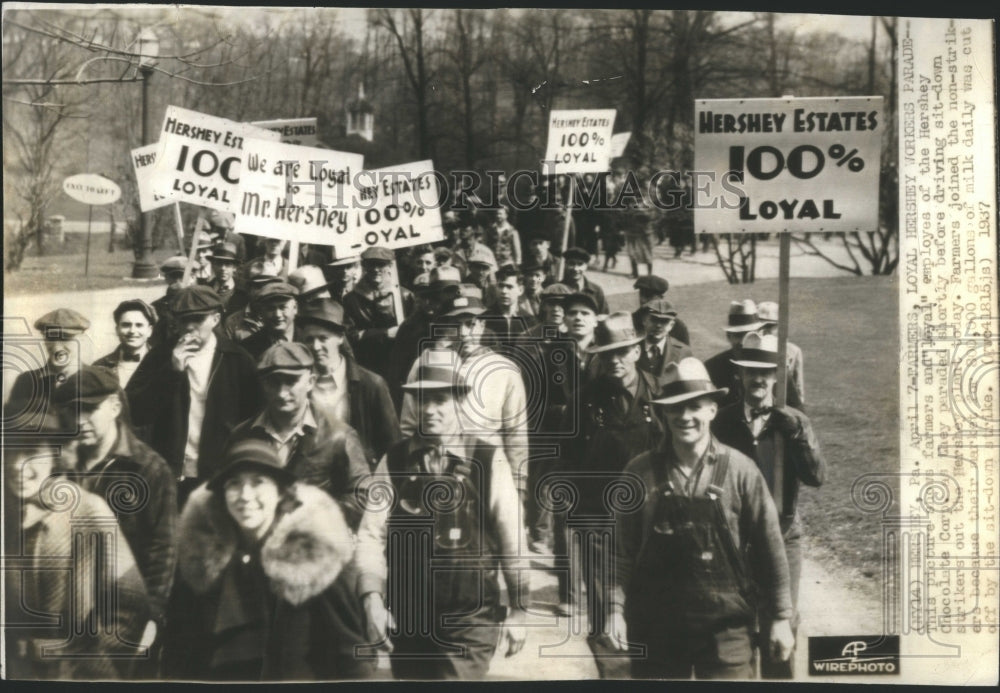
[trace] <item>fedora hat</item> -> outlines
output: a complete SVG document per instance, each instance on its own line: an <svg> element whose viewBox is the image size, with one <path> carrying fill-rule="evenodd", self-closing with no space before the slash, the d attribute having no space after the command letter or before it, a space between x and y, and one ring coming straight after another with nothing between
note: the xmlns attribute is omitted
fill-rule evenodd
<svg viewBox="0 0 1000 693"><path fill-rule="evenodd" d="M320 267L313 265L302 265L288 275L288 283L298 289L298 297L299 301L317 298L331 298L328 289L329 284L326 280Z"/></svg>
<svg viewBox="0 0 1000 693"><path fill-rule="evenodd" d="M427 362L419 366L414 380L403 385L402 390L410 392L433 391L450 391L454 394L466 394L470 388L466 383L464 379L457 371L456 354L450 350L446 351L431 352Z"/></svg>
<svg viewBox="0 0 1000 693"><path fill-rule="evenodd" d="M485 312L482 299L479 297L461 294L443 302L440 313L440 317L452 317L464 315L478 316Z"/></svg>
<svg viewBox="0 0 1000 693"><path fill-rule="evenodd" d="M587 348L586 352L591 354L610 351L637 344L644 339L644 335L636 332L630 313L619 311L611 314L599 321L595 329L593 344Z"/></svg>
<svg viewBox="0 0 1000 693"><path fill-rule="evenodd" d="M711 397L717 401L729 392L728 388L716 388L711 379L703 363L694 357L687 357L678 362L669 363L660 379L662 385L658 398L650 401L655 404L670 405L705 396Z"/></svg>
<svg viewBox="0 0 1000 693"><path fill-rule="evenodd" d="M328 298L324 298L301 310L296 317L296 323L300 326L308 324L318 324L332 330L342 333L347 329L344 323L344 313L342 305L338 302Z"/></svg>
<svg viewBox="0 0 1000 693"><path fill-rule="evenodd" d="M755 331L764 325L758 318L756 304L749 299L739 301L732 301L730 306L727 326L724 328L726 332L734 333Z"/></svg>
<svg viewBox="0 0 1000 693"><path fill-rule="evenodd" d="M738 359L729 359L734 365L752 368L777 368L778 362L778 341L775 335L764 335L757 332L751 332L744 335Z"/></svg>
<svg viewBox="0 0 1000 693"><path fill-rule="evenodd" d="M758 317L761 322L765 324L777 324L779 320L779 308L778 303L770 301L764 301L766 302L761 302L757 305L758 313Z"/></svg>
<svg viewBox="0 0 1000 693"><path fill-rule="evenodd" d="M224 262L237 263L237 249L235 244L231 242L222 242L224 243L214 245L208 257L213 262Z"/></svg>

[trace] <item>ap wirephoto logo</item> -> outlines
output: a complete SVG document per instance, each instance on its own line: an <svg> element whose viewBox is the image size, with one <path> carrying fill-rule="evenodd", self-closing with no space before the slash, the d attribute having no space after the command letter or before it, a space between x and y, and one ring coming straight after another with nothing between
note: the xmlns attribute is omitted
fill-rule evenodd
<svg viewBox="0 0 1000 693"><path fill-rule="evenodd" d="M840 675L893 675L899 673L899 635L855 636L809 637L809 676Z"/></svg>

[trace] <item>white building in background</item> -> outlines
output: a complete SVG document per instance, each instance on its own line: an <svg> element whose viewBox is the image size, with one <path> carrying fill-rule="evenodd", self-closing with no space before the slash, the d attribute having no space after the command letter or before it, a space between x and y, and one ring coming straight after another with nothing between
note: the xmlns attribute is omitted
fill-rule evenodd
<svg viewBox="0 0 1000 693"><path fill-rule="evenodd" d="M366 99L364 91L364 84L360 83L358 90L358 97L347 104L346 111L346 135L356 134L368 141L373 141L374 135L374 110L370 102Z"/></svg>

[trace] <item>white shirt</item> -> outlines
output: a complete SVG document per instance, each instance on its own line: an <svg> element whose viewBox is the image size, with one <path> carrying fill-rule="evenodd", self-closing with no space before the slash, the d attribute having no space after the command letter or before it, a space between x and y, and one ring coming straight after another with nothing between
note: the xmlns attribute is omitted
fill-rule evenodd
<svg viewBox="0 0 1000 693"><path fill-rule="evenodd" d="M295 428L283 436L275 430L265 409L254 421L253 427L262 429L270 439L280 462L283 467L287 466L290 457L298 441L305 433L306 427L316 431L317 425L311 407L307 405L304 414Z"/></svg>
<svg viewBox="0 0 1000 693"><path fill-rule="evenodd" d="M744 418L755 439L759 437L770 415L769 413L752 418L753 414L752 408L744 402L743 406ZM769 407L772 403L767 403L760 405L763 407Z"/></svg>
<svg viewBox="0 0 1000 693"><path fill-rule="evenodd" d="M339 365L328 375L318 375L311 397L313 402L322 409L328 412L335 418L344 422L348 422L350 416L347 377L347 368L346 359L341 358Z"/></svg>
<svg viewBox="0 0 1000 693"><path fill-rule="evenodd" d="M198 468L199 447L205 413L205 409L210 380L212 363L217 344L217 340L213 332L201 350L188 358L185 368L190 388L190 404L188 416L188 427L183 466L183 477L198 478Z"/></svg>
<svg viewBox="0 0 1000 693"><path fill-rule="evenodd" d="M666 336L663 339L655 343L652 343L648 341L643 342L645 352L648 358L652 361L653 357L650 349L654 346L658 347L659 351L657 358L664 355L666 348Z"/></svg>
<svg viewBox="0 0 1000 693"><path fill-rule="evenodd" d="M116 372L118 377L120 386L124 389L135 372L143 359L148 352L148 345L143 345L139 352L139 361L126 361L121 358L122 351L119 352L119 360L116 368Z"/></svg>

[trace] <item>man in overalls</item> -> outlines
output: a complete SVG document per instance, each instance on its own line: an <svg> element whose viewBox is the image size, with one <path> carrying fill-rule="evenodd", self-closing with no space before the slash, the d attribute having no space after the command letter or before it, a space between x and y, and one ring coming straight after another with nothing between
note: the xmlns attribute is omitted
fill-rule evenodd
<svg viewBox="0 0 1000 693"><path fill-rule="evenodd" d="M503 627L508 644L507 657L521 650L526 636L523 607L529 591L526 573L515 569L521 528L518 496L503 450L461 430L459 411L470 388L456 371L456 364L430 363L420 366L414 379L403 387L415 397L420 418L415 434L391 447L376 470L359 533L356 560L359 571L358 594L364 605L369 642L390 650L393 676L403 679L481 679L486 675ZM503 606L498 572L502 569L510 606Z"/></svg>
<svg viewBox="0 0 1000 693"><path fill-rule="evenodd" d="M750 678L754 673L753 631L758 599L761 612L773 621L769 641L763 644L775 660L787 660L794 644L790 623L792 612L788 568L777 514L764 479L752 460L715 440L709 428L727 388L715 388L703 364L695 358L686 358L667 368L658 400L668 431L661 446L632 460L624 471L641 479L646 490L644 500L635 511L617 513L616 603L611 626L612 638L623 651L630 644L642 650L632 660L632 675L637 678L691 678Z"/></svg>

